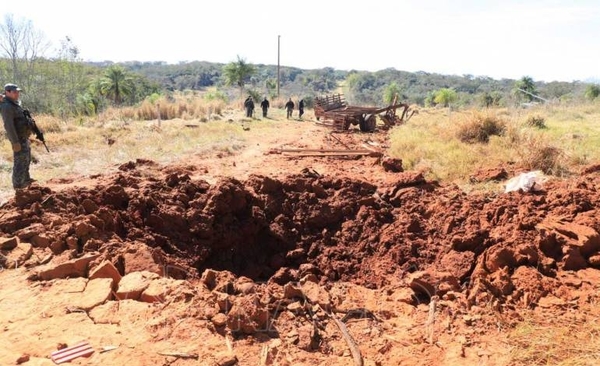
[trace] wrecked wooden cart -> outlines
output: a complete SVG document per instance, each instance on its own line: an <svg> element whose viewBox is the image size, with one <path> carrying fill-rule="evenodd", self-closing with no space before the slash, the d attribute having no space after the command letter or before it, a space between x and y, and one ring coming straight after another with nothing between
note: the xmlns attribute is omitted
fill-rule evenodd
<svg viewBox="0 0 600 366"><path fill-rule="evenodd" d="M407 121L411 118L415 111L410 109L409 105L402 103L397 103L397 95L389 106L380 108L374 107L348 106L342 93L317 97L316 96L314 110L316 118L321 124L329 126L339 130L348 130L351 125L358 125L361 131L366 132L371 132L375 130L377 126L377 117L383 122L383 127L387 129ZM402 111L399 116L397 113L398 108Z"/></svg>

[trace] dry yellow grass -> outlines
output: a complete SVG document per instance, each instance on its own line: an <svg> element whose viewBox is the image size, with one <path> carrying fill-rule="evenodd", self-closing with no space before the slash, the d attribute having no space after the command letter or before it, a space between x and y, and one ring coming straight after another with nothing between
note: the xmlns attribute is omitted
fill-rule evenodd
<svg viewBox="0 0 600 366"><path fill-rule="evenodd" d="M462 120L457 121L455 129L456 129L456 137L461 141L467 143L486 143L490 141L491 136L502 136L506 128L506 121L490 111L481 112L477 111L473 111L470 115L463 116Z"/></svg>
<svg viewBox="0 0 600 366"><path fill-rule="evenodd" d="M188 106L178 97L171 102L158 103L161 113L175 113L175 118L147 119L141 116L148 112L151 104L143 104L136 108L131 107L116 109L111 109L96 117L75 119L65 122L51 116L35 116L36 122L43 131L50 153L32 136L32 151L33 163L31 167L31 175L42 183L51 179L72 176L97 174L114 170L121 164L141 158L167 164L188 155L200 155L216 151L234 152L245 146L245 124L252 123L252 131L263 130L273 133L281 133L275 127L274 120L285 118L283 112L272 110L270 114L274 118L264 119L260 118L250 119L244 117L244 112L239 108L232 108L221 101L207 100L197 97ZM12 160L12 152L6 143L5 148L0 150L0 198L6 198L13 194L11 182Z"/></svg>
<svg viewBox="0 0 600 366"><path fill-rule="evenodd" d="M432 108L423 110L406 124L395 128L391 133L390 155L403 159L406 169L414 169L426 172L428 178L456 183L462 186L468 184L469 176L481 168L497 167L510 165L516 169L539 170L560 177L578 172L583 166L600 162L600 114L600 104L569 106L541 106L532 110L514 109L498 109L484 112L480 111L454 111L449 114L446 110ZM501 120L504 127L501 133L485 133L484 122ZM487 138L461 139L465 134L477 137L484 134ZM486 125L494 127L494 122Z"/></svg>
<svg viewBox="0 0 600 366"><path fill-rule="evenodd" d="M587 316L584 311L580 310L562 318L542 319L531 314L510 333L508 340L511 351L511 365L544 366L548 365L563 366L590 366L600 364L600 325L596 317Z"/></svg>
<svg viewBox="0 0 600 366"><path fill-rule="evenodd" d="M222 99L205 99L199 94L192 93L191 95L185 94L176 94L171 97L162 96L157 98L147 99L138 106L134 107L110 108L98 116L98 120L103 121L119 120L123 121L140 120L138 121L163 120L177 119L208 121L222 114L227 105Z"/></svg>

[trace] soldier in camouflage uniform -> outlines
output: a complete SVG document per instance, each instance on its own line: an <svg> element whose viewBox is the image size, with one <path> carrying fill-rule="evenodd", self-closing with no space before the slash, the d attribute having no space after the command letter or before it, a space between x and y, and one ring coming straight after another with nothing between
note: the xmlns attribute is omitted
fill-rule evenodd
<svg viewBox="0 0 600 366"><path fill-rule="evenodd" d="M252 118L253 116L253 111L255 107L253 99L250 95L246 100L245 99L244 105L246 109L246 117L248 117Z"/></svg>
<svg viewBox="0 0 600 366"><path fill-rule="evenodd" d="M291 98L291 96L288 101L285 105L285 107L287 111L287 117L285 118L289 119L291 117L292 117L294 106L295 106Z"/></svg>
<svg viewBox="0 0 600 366"><path fill-rule="evenodd" d="M266 96L265 96L263 101L262 101L260 105L262 109L263 114L263 118L264 116L266 119L268 110L270 108L270 104Z"/></svg>
<svg viewBox="0 0 600 366"><path fill-rule="evenodd" d="M21 89L14 84L6 84L4 89L5 93L3 100L0 104L0 108L5 130L8 138L11 143L13 152L13 163L12 182L14 189L20 189L29 186L33 181L30 176L29 169L31 161L31 154L29 137L32 133L31 127L24 113L19 101L20 93Z"/></svg>
<svg viewBox="0 0 600 366"><path fill-rule="evenodd" d="M298 106L299 112L299 119L301 119L304 113L305 102L302 98L299 102Z"/></svg>

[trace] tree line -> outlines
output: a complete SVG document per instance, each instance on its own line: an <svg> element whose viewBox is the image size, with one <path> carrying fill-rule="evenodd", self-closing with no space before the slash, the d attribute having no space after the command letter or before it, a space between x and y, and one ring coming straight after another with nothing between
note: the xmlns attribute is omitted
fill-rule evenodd
<svg viewBox="0 0 600 366"><path fill-rule="evenodd" d="M16 19L8 13L0 27L0 80L17 84L25 91L21 97L32 111L66 117L76 115L94 115L111 106L132 106L157 95L190 90L199 91L216 90L219 97L229 101L248 93L256 98L296 97L303 98L310 107L315 96L343 91L349 104L379 106L389 104L396 95L399 102L426 106L437 105L475 106L480 107L503 106L540 100L556 100L564 102L573 102L596 99L600 94L598 85L579 81L567 82L538 82L527 76L519 80L505 79L497 80L484 76L462 75L446 75L424 72L407 72L391 68L373 72L354 70L337 70L330 67L308 70L287 66L281 66L278 78L278 65L250 64L242 56L226 64L201 61L170 64L161 61L151 62L85 62L81 59L78 47L66 36L51 57L46 56L51 45L45 40L44 35L25 19Z"/></svg>

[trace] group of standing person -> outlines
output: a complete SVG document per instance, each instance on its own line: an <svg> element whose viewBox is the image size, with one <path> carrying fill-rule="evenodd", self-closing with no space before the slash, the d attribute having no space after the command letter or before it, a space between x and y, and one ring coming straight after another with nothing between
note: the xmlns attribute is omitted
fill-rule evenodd
<svg viewBox="0 0 600 366"><path fill-rule="evenodd" d="M244 102L244 106L246 111L246 117L253 118L253 116L255 105L252 96L248 96ZM288 119L292 117L293 111L296 106L291 97L285 105L286 113L286 118ZM266 118L270 107L270 103L265 96L264 99L260 104L262 111L262 117ZM299 119L301 119L304 113L305 103L302 98L298 103L298 111Z"/></svg>
<svg viewBox="0 0 600 366"><path fill-rule="evenodd" d="M254 103L252 96L247 96L249 97L245 100L244 105L246 112L246 117L248 117L252 118L253 116L255 106ZM263 101L260 104L261 110L262 108L262 113L263 117L267 117L268 110L270 107L270 103L266 97L265 97Z"/></svg>
<svg viewBox="0 0 600 366"><path fill-rule="evenodd" d="M285 108L287 112L286 117L288 119L292 116L295 105L291 98L290 98L287 103L286 102ZM301 99L298 103L299 119L301 119L304 113L305 103L303 99Z"/></svg>

